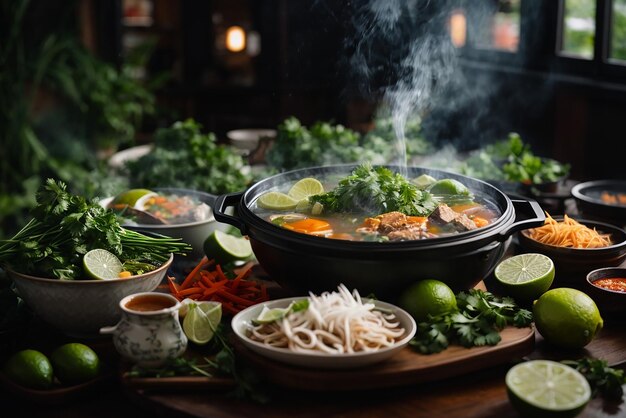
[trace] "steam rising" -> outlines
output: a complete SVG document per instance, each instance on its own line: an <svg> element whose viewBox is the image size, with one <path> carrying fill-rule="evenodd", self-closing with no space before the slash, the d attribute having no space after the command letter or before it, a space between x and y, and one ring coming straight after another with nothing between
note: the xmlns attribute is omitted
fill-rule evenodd
<svg viewBox="0 0 626 418"><path fill-rule="evenodd" d="M385 106L391 114L396 140L397 160L392 163L405 167L407 163L405 136L405 128L408 118L421 114L428 108L435 93L450 81L457 64L457 55L446 30L447 9L444 2L426 2L415 0L406 1L396 0L366 0L363 5L354 11L353 25L355 42L350 64L356 74L361 92L366 94L375 93L380 95Z"/></svg>

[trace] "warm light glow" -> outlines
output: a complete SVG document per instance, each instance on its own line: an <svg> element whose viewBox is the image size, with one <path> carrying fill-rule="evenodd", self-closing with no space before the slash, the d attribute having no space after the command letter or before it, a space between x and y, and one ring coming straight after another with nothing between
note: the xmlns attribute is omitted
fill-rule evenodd
<svg viewBox="0 0 626 418"><path fill-rule="evenodd" d="M232 26L227 29L226 36L226 47L229 51L234 52L240 52L244 50L246 46L246 34L242 27L236 26Z"/></svg>
<svg viewBox="0 0 626 418"><path fill-rule="evenodd" d="M464 46L466 42L467 24L466 18L465 14L461 11L457 11L452 13L450 17L450 32L451 40L454 46L458 48Z"/></svg>

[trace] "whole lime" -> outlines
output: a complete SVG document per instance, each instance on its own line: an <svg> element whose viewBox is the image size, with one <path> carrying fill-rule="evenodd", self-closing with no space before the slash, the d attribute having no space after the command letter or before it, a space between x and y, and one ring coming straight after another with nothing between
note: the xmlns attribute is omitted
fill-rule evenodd
<svg viewBox="0 0 626 418"><path fill-rule="evenodd" d="M4 366L3 371L14 382L23 386L35 389L46 389L51 387L53 382L53 368L48 358L42 353L38 351L30 349L26 349L18 352L11 356Z"/></svg>
<svg viewBox="0 0 626 418"><path fill-rule="evenodd" d="M67 343L54 350L50 357L56 376L61 383L69 385L82 383L97 377L100 371L100 361L98 356L89 346L79 343Z"/></svg>
<svg viewBox="0 0 626 418"><path fill-rule="evenodd" d="M244 237L237 237L219 230L215 230L204 240L203 248L206 256L210 259L215 259L218 264L226 264L233 261L240 260L245 260L251 257L253 253L250 241Z"/></svg>
<svg viewBox="0 0 626 418"><path fill-rule="evenodd" d="M591 342L603 326L603 320L593 299L583 292L572 288L555 288L544 293L533 303L533 314L536 326L539 332L548 343L564 348L575 349L581 348Z"/></svg>
<svg viewBox="0 0 626 418"><path fill-rule="evenodd" d="M428 320L428 315L433 316L439 315L456 310L457 306L455 294L448 285L438 280L428 279L419 281L408 288L402 293L399 299L399 305L415 318L419 323Z"/></svg>

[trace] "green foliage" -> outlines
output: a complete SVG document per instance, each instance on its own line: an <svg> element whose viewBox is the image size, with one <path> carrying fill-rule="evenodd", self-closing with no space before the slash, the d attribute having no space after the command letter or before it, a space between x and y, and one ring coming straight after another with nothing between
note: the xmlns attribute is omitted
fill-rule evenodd
<svg viewBox="0 0 626 418"><path fill-rule="evenodd" d="M166 237L153 238L121 227L114 212L105 209L96 202L91 202L80 196L70 194L64 183L49 179L37 194L37 204L32 213L33 217L19 232L9 239L0 241L0 263L7 264L19 272L33 274L44 277L54 276L59 279L68 280L83 278L82 258L90 249L103 248L115 254L124 261L130 259L159 265L168 259L171 253L183 254L191 248L179 240Z"/></svg>
<svg viewBox="0 0 626 418"><path fill-rule="evenodd" d="M613 0L613 13L611 49L611 57L622 60L626 60L626 0Z"/></svg>
<svg viewBox="0 0 626 418"><path fill-rule="evenodd" d="M409 344L423 354L428 354L440 352L447 348L451 343L457 343L465 347L495 345L502 340L498 332L508 325L513 325L517 327L525 327L530 325L532 321L532 312L519 308L511 298L506 297L500 298L490 293L476 289L472 289L466 292L460 292L456 295L458 310L434 317L430 317L428 321L419 323L417 335Z"/></svg>
<svg viewBox="0 0 626 418"><path fill-rule="evenodd" d="M408 215L426 216L432 212L437 206L430 193L420 190L401 175L381 166L373 168L371 164L367 163L355 168L351 174L339 181L338 186L329 192L313 196L309 199L312 205L317 202L323 205L324 211L332 213L341 212L373 213L378 214L393 211L398 211Z"/></svg>
<svg viewBox="0 0 626 418"><path fill-rule="evenodd" d="M597 359L584 358L576 361L566 360L561 362L577 370L583 374L588 381L592 389L593 396L601 395L606 398L620 401L623 395L623 385L626 384L626 376L622 370L609 367L606 360Z"/></svg>
<svg viewBox="0 0 626 418"><path fill-rule="evenodd" d="M201 133L201 125L193 120L175 122L171 127L158 130L155 134L154 149L148 154L134 161L127 162L127 167L132 187L152 188L157 187L177 187L194 189L215 194L239 191L245 189L251 180L250 174L244 174L244 162L241 156L228 146L216 144L216 136L212 133L205 134Z"/></svg>

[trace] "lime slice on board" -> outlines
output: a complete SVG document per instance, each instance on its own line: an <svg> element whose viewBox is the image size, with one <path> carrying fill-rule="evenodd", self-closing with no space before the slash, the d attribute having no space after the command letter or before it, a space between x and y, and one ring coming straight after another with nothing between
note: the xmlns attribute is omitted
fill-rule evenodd
<svg viewBox="0 0 626 418"><path fill-rule="evenodd" d="M204 243L204 251L206 256L214 259L220 264L224 264L238 260L244 260L250 258L253 254L252 248L249 240L244 237L237 237L219 230L214 230L207 238Z"/></svg>
<svg viewBox="0 0 626 418"><path fill-rule="evenodd" d="M495 278L507 293L514 298L526 301L534 300L540 296L549 289L553 282L555 275L555 269L553 261L547 256L539 253L526 253L513 256L504 260L498 264L494 272Z"/></svg>
<svg viewBox="0 0 626 418"><path fill-rule="evenodd" d="M321 182L314 178L304 178L296 182L291 188L287 195L298 201L305 199L311 196L319 194L324 193L324 188Z"/></svg>
<svg viewBox="0 0 626 418"><path fill-rule="evenodd" d="M272 210L290 210L295 208L298 204L299 200L292 197L284 193L272 191L261 195L257 201L257 205L262 208Z"/></svg>
<svg viewBox="0 0 626 418"><path fill-rule="evenodd" d="M183 320L183 330L188 339L196 344L201 345L207 344L213 337L222 317L222 306L220 302L206 301L199 302L188 302L188 311Z"/></svg>
<svg viewBox="0 0 626 418"><path fill-rule="evenodd" d="M557 362L546 360L533 360L518 364L510 369L507 373L505 379L509 398L514 407L524 416L541 417L574 417L582 411L592 396L589 384L583 375L573 368Z"/></svg>
<svg viewBox="0 0 626 418"><path fill-rule="evenodd" d="M103 249L93 249L86 253L83 258L83 266L88 276L98 280L107 280L120 278L119 277L120 272L124 269L122 263L115 254Z"/></svg>

